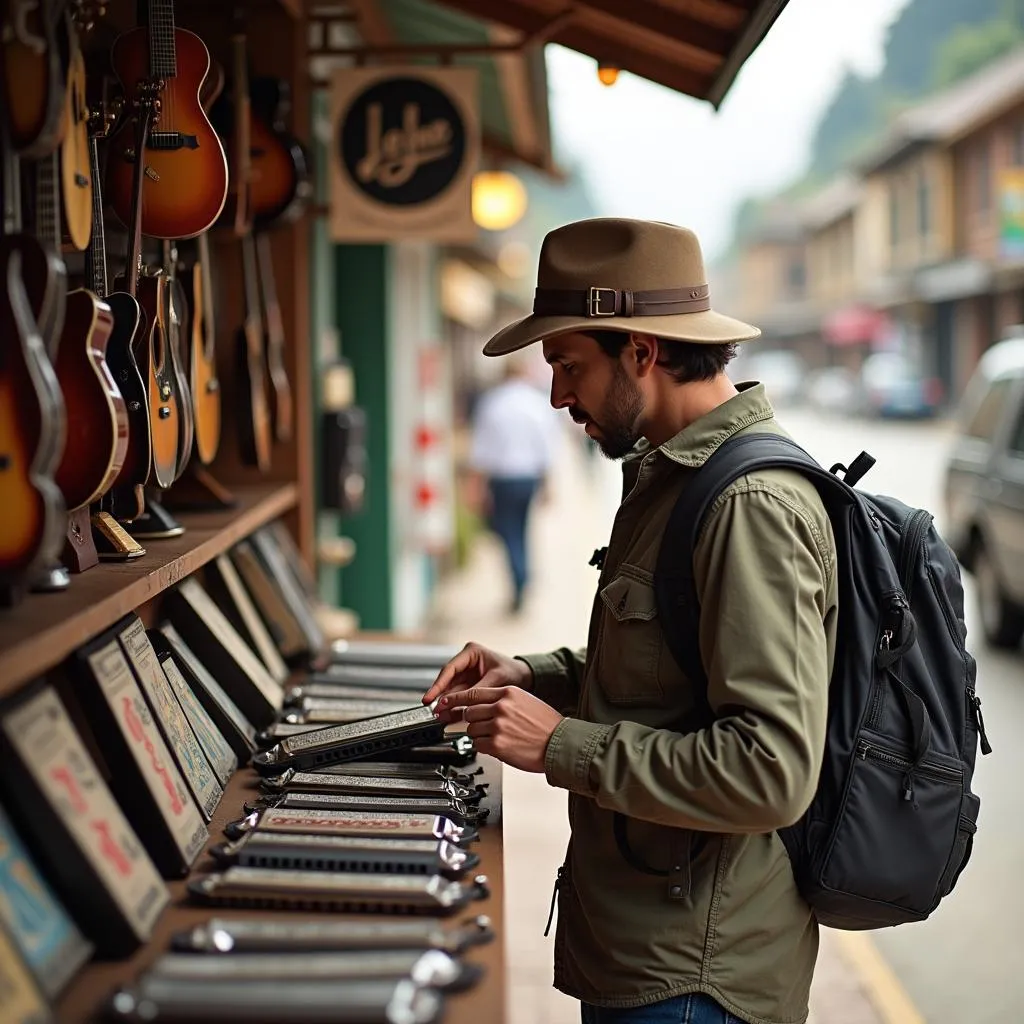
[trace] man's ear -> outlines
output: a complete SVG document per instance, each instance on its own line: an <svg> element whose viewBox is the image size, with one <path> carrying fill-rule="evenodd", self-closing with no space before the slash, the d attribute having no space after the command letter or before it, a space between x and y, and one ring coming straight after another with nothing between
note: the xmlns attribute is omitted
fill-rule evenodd
<svg viewBox="0 0 1024 1024"><path fill-rule="evenodd" d="M633 349L637 372L638 376L645 376L653 370L657 362L658 356L658 338L653 335L638 333L631 333L630 338Z"/></svg>

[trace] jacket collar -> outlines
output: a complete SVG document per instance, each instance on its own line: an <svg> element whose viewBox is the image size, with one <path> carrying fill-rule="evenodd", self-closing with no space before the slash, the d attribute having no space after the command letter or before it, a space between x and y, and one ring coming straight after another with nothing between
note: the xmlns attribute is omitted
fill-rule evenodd
<svg viewBox="0 0 1024 1024"><path fill-rule="evenodd" d="M753 424L774 419L774 410L765 392L764 384L756 382L737 383L737 394L687 426L657 449L669 459L681 465L694 468L702 466L723 443L735 434ZM653 449L648 441L642 440L627 460L641 459Z"/></svg>

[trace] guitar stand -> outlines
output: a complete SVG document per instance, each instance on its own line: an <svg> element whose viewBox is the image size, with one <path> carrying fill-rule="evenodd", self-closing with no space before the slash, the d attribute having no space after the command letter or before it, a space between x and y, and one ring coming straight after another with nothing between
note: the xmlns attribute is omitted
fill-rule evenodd
<svg viewBox="0 0 1024 1024"><path fill-rule="evenodd" d="M144 540L167 539L179 536L185 532L185 527L176 520L173 516L151 493L146 493L144 513L124 526L135 540Z"/></svg>
<svg viewBox="0 0 1024 1024"><path fill-rule="evenodd" d="M108 511L97 511L91 515L91 528L93 541L100 561L128 561L143 556L147 550L129 535L126 529Z"/></svg>
<svg viewBox="0 0 1024 1024"><path fill-rule="evenodd" d="M77 573L86 571L99 563L99 556L94 541L88 505L69 513L62 561L70 572Z"/></svg>
<svg viewBox="0 0 1024 1024"><path fill-rule="evenodd" d="M193 462L165 495L165 505L176 510L187 511L221 511L236 508L239 500L223 485L217 480L207 468Z"/></svg>

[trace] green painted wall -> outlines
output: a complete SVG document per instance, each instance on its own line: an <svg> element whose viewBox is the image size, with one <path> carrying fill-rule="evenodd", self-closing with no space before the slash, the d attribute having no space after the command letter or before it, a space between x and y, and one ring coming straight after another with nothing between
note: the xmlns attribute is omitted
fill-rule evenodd
<svg viewBox="0 0 1024 1024"><path fill-rule="evenodd" d="M341 520L342 532L354 540L357 554L352 564L341 570L341 603L358 613L362 629L383 630L392 628L388 431L388 380L386 363L388 343L388 248L382 245L338 245L334 251L334 294L335 322L340 333L342 355L352 364L356 403L365 409L367 421L367 486L363 512Z"/></svg>

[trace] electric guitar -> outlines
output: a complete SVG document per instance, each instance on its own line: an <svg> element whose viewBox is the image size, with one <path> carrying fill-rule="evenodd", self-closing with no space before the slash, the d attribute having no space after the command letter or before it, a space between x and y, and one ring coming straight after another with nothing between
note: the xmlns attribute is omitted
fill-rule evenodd
<svg viewBox="0 0 1024 1024"><path fill-rule="evenodd" d="M194 440L194 410L186 369L186 340L187 326L190 316L186 293L178 271L177 250L171 242L165 241L163 245L167 308L166 314L167 334L167 354L170 361L175 390L178 400L179 424L178 463L175 479L182 475L191 456Z"/></svg>
<svg viewBox="0 0 1024 1024"><path fill-rule="evenodd" d="M277 442L287 442L292 436L294 415L292 391L283 359L285 344L284 324L277 296L270 239L264 232L256 235L256 252L262 302L262 315L268 378L270 385L269 394L273 435Z"/></svg>
<svg viewBox="0 0 1024 1024"><path fill-rule="evenodd" d="M134 353L135 340L144 327L142 310L136 298L124 291L108 292L105 231L98 147L100 139L107 135L118 114L100 99L90 122L90 165L93 182L93 221L89 247L86 253L86 279L92 291L107 302L113 317L113 328L106 348L106 362L124 399L127 419L127 444L121 467L101 503L103 508L122 521L132 521L144 512L144 486L150 475L152 460L148 396Z"/></svg>
<svg viewBox="0 0 1024 1024"><path fill-rule="evenodd" d="M227 196L228 176L224 152L200 102L199 94L211 65L206 45L193 33L175 27L173 0L146 0L140 4L140 21L149 23L119 36L113 47L112 64L128 102L137 107L146 91L160 84L153 126L143 150L138 148L137 134L128 122L112 137L106 181L108 200L122 223L130 224L135 198L134 170L140 161L144 164L140 209L141 233L161 239L190 238L210 228L217 219Z"/></svg>
<svg viewBox="0 0 1024 1024"><path fill-rule="evenodd" d="M60 144L64 129L63 115L65 94L64 69L58 44L58 0L9 0L6 4L2 65L3 102L8 120L8 144L24 158L36 158L49 154Z"/></svg>
<svg viewBox="0 0 1024 1024"><path fill-rule="evenodd" d="M130 226L128 256L124 275L118 278L117 285L138 301L142 311L142 329L136 337L135 354L145 387L149 414L152 463L148 483L163 489L170 487L177 475L180 416L168 348L167 301L165 294L166 280L161 270L153 274L142 274L141 225L143 183L145 176L144 163L141 159L134 164L135 190L129 222ZM140 86L135 100L134 117L137 152L143 153L161 88L160 80Z"/></svg>
<svg viewBox="0 0 1024 1024"><path fill-rule="evenodd" d="M197 238L197 258L187 273L190 301L185 360L192 399L194 419L194 456L202 466L209 466L216 456L221 437L221 405L220 386L217 374L215 345L216 333L209 238L206 232Z"/></svg>
<svg viewBox="0 0 1024 1024"><path fill-rule="evenodd" d="M86 103L86 64L78 39L70 18L65 17L65 26L70 54L64 110L64 137L61 146L61 179L65 229L68 238L75 249L84 250L89 242L93 214L92 203L93 179L90 166L88 125L89 113Z"/></svg>

